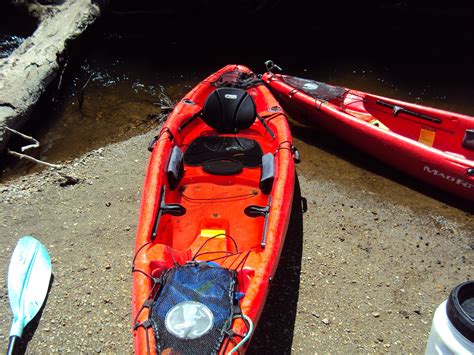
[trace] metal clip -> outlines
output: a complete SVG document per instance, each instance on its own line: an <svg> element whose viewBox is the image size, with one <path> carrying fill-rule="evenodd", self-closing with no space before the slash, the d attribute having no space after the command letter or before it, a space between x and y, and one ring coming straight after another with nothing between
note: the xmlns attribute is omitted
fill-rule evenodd
<svg viewBox="0 0 474 355"><path fill-rule="evenodd" d="M282 68L277 65L271 60L266 60L264 64L265 64L267 71L267 72L272 73L272 70L275 69L279 71L282 71Z"/></svg>

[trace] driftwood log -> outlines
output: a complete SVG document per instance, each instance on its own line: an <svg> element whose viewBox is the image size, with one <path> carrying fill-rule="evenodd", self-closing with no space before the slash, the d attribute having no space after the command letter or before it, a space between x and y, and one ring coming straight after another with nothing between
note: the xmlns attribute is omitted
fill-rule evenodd
<svg viewBox="0 0 474 355"><path fill-rule="evenodd" d="M4 151L12 133L5 128L19 129L27 121L34 106L46 88L58 74L60 67L59 59L66 47L67 42L81 34L100 14L100 9L95 0L67 0L58 5L42 5L35 3L29 3L29 10L36 13L40 20L38 27L32 35L28 38L8 57L0 60L0 153Z"/></svg>

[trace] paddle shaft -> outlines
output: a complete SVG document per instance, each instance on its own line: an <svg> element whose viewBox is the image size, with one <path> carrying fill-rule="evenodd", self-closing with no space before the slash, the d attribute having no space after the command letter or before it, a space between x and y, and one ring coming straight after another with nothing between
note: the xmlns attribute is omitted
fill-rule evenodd
<svg viewBox="0 0 474 355"><path fill-rule="evenodd" d="M7 355L13 355L14 353L15 344L19 342L20 337L16 336L10 336L9 340L9 344L7 352Z"/></svg>

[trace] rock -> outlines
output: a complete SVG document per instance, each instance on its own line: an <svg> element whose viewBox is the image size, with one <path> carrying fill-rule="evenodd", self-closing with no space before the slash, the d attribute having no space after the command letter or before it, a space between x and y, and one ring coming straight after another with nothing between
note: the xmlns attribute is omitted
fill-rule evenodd
<svg viewBox="0 0 474 355"><path fill-rule="evenodd" d="M322 318L322 322L326 325L329 325L330 324L330 320L328 318L324 318L323 320Z"/></svg>
<svg viewBox="0 0 474 355"><path fill-rule="evenodd" d="M380 317L380 313L378 312L372 312L372 316L376 318Z"/></svg>

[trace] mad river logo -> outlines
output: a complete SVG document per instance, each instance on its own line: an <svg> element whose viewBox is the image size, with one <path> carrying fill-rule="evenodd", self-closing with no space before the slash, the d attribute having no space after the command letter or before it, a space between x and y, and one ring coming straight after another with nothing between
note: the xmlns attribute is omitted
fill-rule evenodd
<svg viewBox="0 0 474 355"><path fill-rule="evenodd" d="M462 185L464 187L468 189L474 188L474 184L468 182L462 179L451 176L438 170L425 165L423 169L424 172L428 173L433 175L451 182L458 185Z"/></svg>

